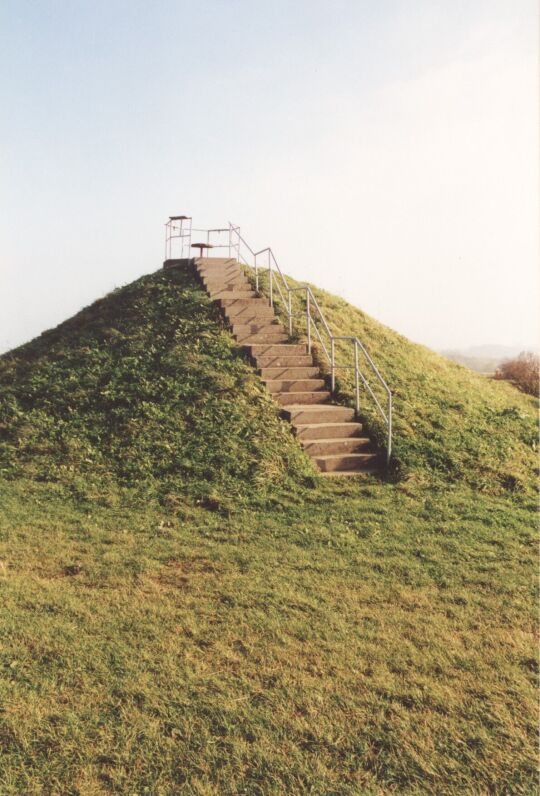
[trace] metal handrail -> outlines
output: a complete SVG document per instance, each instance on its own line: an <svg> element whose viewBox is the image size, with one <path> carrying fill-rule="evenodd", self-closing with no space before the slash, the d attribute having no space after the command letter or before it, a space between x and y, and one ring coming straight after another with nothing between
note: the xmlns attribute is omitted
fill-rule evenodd
<svg viewBox="0 0 540 796"><path fill-rule="evenodd" d="M328 361L330 368L332 392L335 392L337 368L354 369L355 377L355 403L356 413L360 412L360 381L364 385L386 425L387 433L386 459L388 465L392 451L393 415L393 403L392 392L363 344L357 336L339 336L333 335L322 311L309 285L302 285L298 287L290 287L270 246L254 252L240 234L240 228L229 222L229 241L230 251L235 247L238 261L255 269L255 288L259 293L259 263L257 258L266 254L266 266L269 282L269 304L273 307L275 289L283 304L288 319L289 335L293 332L292 293L305 292L307 338L308 352L311 353L312 343L312 331L315 333ZM359 361L359 352L363 355L369 367L386 394L386 410L382 405L361 369ZM353 364L343 365L336 363L335 350L335 341L351 341L353 345ZM330 351L324 341L311 308L315 308L315 312L329 340ZM242 245L249 251L253 262L249 263L241 254ZM236 244L232 244L233 235L237 240Z"/></svg>
<svg viewBox="0 0 540 796"><path fill-rule="evenodd" d="M237 261L255 269L255 290L260 293L259 274L261 258L265 257L264 271L268 271L269 293L269 302L272 307L277 296L283 303L288 320L289 334L293 334L293 316L292 297L294 293L304 293L308 352L312 351L312 338L314 333L330 365L331 387L333 393L336 387L336 369L353 369L355 376L355 401L356 413L360 412L360 382L365 387L387 427L387 464L390 460L392 448L393 410L391 391L362 342L355 336L341 336L333 335L320 306L309 285L304 284L297 287L290 287L270 246L255 252L240 234L240 228L230 222L227 228L201 229L191 227L191 217L183 216L169 217L166 227L165 257L172 258L172 240L178 237L181 248L181 257L191 246L191 232L206 233L206 243L210 244L212 236L228 233L227 243L213 243L211 248L227 248L231 259L234 252ZM386 408L384 408L361 369L359 354L362 354L369 367L386 394ZM337 341L350 341L353 346L353 364L340 364L336 362L335 345ZM326 344L319 326L327 338Z"/></svg>

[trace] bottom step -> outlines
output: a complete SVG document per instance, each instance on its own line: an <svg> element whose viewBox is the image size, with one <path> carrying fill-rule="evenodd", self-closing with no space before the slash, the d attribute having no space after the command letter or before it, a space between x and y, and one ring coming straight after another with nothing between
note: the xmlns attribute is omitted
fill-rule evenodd
<svg viewBox="0 0 540 796"><path fill-rule="evenodd" d="M380 458L379 454L373 453L342 453L319 456L314 456L313 460L322 473L337 472L335 471L377 472L380 468Z"/></svg>
<svg viewBox="0 0 540 796"><path fill-rule="evenodd" d="M349 477L355 476L358 477L365 477L371 475L377 475L381 472L379 467L377 467L358 470L352 470L319 472L319 476L326 478Z"/></svg>

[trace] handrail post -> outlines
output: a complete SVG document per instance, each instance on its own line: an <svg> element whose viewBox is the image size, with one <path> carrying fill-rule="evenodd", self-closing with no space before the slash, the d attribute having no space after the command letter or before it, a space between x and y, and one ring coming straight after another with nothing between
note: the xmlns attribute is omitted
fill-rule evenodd
<svg viewBox="0 0 540 796"><path fill-rule="evenodd" d="M289 336L292 336L293 327L292 320L292 295L291 290L288 290L288 320Z"/></svg>
<svg viewBox="0 0 540 796"><path fill-rule="evenodd" d="M393 431L392 424L392 413L393 409L392 402L392 395L390 392L388 395L388 406L387 410L388 414L388 428L387 451L386 464L389 465L392 451L392 435Z"/></svg>
<svg viewBox="0 0 540 796"><path fill-rule="evenodd" d="M307 332L307 336L308 354L311 354L311 327L310 304L310 298L309 289L306 288L306 312Z"/></svg>
<svg viewBox="0 0 540 796"><path fill-rule="evenodd" d="M255 277L255 284L256 290L258 293L259 287L259 276L258 271L257 254L255 254L254 257Z"/></svg>
<svg viewBox="0 0 540 796"><path fill-rule="evenodd" d="M270 306L273 307L273 273L271 269L271 267L269 267L269 296Z"/></svg>
<svg viewBox="0 0 540 796"><path fill-rule="evenodd" d="M331 338L331 390L333 394L335 391L335 341L333 335Z"/></svg>
<svg viewBox="0 0 540 796"><path fill-rule="evenodd" d="M360 408L360 395L359 372L358 349L358 344L355 338L354 345L354 356L355 378L355 394L356 412L358 415Z"/></svg>

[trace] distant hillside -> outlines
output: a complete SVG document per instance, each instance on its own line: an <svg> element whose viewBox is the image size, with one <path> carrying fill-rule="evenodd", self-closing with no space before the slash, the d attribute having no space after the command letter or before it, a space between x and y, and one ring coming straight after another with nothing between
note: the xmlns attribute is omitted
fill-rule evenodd
<svg viewBox="0 0 540 796"><path fill-rule="evenodd" d="M522 345L513 345L485 344L483 345L471 346L458 352L466 356L478 358L485 358L501 360L517 356L524 350L531 350L530 346Z"/></svg>
<svg viewBox="0 0 540 796"><path fill-rule="evenodd" d="M487 375L494 374L503 361L519 356L520 352L533 350L534 347L520 346L512 346L492 345L488 345L474 346L464 349L451 349L440 351L443 356L476 372L482 373Z"/></svg>

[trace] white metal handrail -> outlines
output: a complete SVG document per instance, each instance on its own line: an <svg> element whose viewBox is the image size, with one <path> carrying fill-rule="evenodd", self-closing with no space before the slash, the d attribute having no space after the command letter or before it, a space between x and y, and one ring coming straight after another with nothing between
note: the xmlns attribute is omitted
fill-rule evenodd
<svg viewBox="0 0 540 796"><path fill-rule="evenodd" d="M289 335L293 330L292 293L304 293L308 351L311 353L313 332L315 334L328 361L330 369L332 393L336 390L336 369L353 369L355 377L355 401L356 413L360 412L360 384L362 383L374 403L386 426L387 432L386 459L388 465L392 453L393 407L392 393L362 342L355 336L339 336L333 335L315 296L308 285L290 287L285 276L282 272L271 248L267 247L256 252L248 245L241 235L239 227L229 223L229 245L230 251L234 250L238 261L254 268L255 288L259 293L259 284L260 258L266 254L265 270L268 274L269 303L273 307L276 294L283 304L288 321ZM384 407L369 383L360 366L360 354L362 354L369 368L381 386L386 396L386 407ZM353 346L353 364L340 364L336 362L335 341L350 341ZM326 345L319 325L327 337ZM243 252L247 252L247 260Z"/></svg>
<svg viewBox="0 0 540 796"><path fill-rule="evenodd" d="M166 259L172 257L172 243L177 238L181 257L190 253L192 233L204 233L206 246L227 249L229 257L254 269L256 291L260 293L260 282L259 271L268 272L269 304L273 306L277 297L282 302L288 321L289 335L293 334L293 318L298 316L293 313L292 297L294 293L304 294L308 352L312 351L312 339L314 334L329 362L332 393L336 387L336 369L354 370L355 384L355 401L356 413L360 412L360 385L363 384L387 427L387 464L391 458L393 416L392 393L362 342L355 336L339 336L333 335L322 311L309 285L304 284L297 287L291 287L281 269L270 246L255 252L240 234L240 227L229 222L228 227L208 229L192 228L190 216L172 216L166 224L165 249ZM371 386L360 365L361 354L386 395L386 408L381 402ZM349 341L353 347L353 361L350 365L336 362L336 341ZM304 311L299 316L304 317Z"/></svg>

